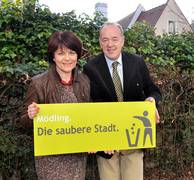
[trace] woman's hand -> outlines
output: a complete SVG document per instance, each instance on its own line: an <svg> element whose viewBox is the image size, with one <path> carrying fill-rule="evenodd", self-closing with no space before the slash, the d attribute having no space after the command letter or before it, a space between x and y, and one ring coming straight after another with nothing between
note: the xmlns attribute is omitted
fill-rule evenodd
<svg viewBox="0 0 194 180"><path fill-rule="evenodd" d="M39 108L35 102L34 102L28 106L28 110L27 110L29 118L32 119L38 114L39 110Z"/></svg>
<svg viewBox="0 0 194 180"><path fill-rule="evenodd" d="M91 151L93 152L88 152L88 154L96 154L97 151Z"/></svg>

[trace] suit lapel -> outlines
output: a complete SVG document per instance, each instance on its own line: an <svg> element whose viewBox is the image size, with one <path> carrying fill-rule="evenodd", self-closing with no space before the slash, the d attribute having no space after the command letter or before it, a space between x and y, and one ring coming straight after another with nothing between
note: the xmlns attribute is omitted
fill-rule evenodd
<svg viewBox="0 0 194 180"><path fill-rule="evenodd" d="M116 96L115 89L114 91L114 86L111 75L110 74L107 63L106 62L104 55L102 53L102 57L99 58L101 59L97 62L99 62L98 65L99 67L98 68L100 71L101 76L103 84L107 91L110 95L110 97L115 97L112 99L117 99Z"/></svg>
<svg viewBox="0 0 194 180"><path fill-rule="evenodd" d="M123 52L122 54L122 58L123 68L123 81L124 93L123 91L124 98L125 100L126 94L126 93L130 87L130 82L129 82L131 74L131 68L130 64L131 60L127 57L126 56Z"/></svg>

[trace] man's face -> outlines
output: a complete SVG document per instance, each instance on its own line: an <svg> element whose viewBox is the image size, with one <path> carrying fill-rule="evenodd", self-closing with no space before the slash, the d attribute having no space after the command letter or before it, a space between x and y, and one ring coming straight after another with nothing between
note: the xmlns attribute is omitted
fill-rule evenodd
<svg viewBox="0 0 194 180"><path fill-rule="evenodd" d="M100 46L102 50L107 57L112 60L117 60L121 52L122 48L124 44L124 37L121 32L119 28L117 26L113 25L108 25L110 26L106 26L101 29L99 40L100 42Z"/></svg>

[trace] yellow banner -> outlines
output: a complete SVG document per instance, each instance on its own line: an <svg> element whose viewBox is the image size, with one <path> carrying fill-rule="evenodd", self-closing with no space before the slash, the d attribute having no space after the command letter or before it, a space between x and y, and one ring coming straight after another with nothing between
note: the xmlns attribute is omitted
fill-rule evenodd
<svg viewBox="0 0 194 180"><path fill-rule="evenodd" d="M86 152L108 150L120 150L144 148L151 148L156 146L156 136L155 113L155 107L154 103L148 102L115 102L113 103L79 103L57 104L39 104L40 111L34 120L34 140L35 156L49 155L71 153Z"/></svg>

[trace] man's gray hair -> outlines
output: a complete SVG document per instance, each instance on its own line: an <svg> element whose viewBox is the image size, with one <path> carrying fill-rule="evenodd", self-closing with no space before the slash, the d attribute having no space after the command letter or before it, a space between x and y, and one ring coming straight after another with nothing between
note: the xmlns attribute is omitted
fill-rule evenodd
<svg viewBox="0 0 194 180"><path fill-rule="evenodd" d="M107 22L103 24L100 29L99 34L100 34L102 29L105 27L110 26L114 26L118 27L121 33L121 35L124 35L124 32L122 27L119 23L113 22Z"/></svg>

